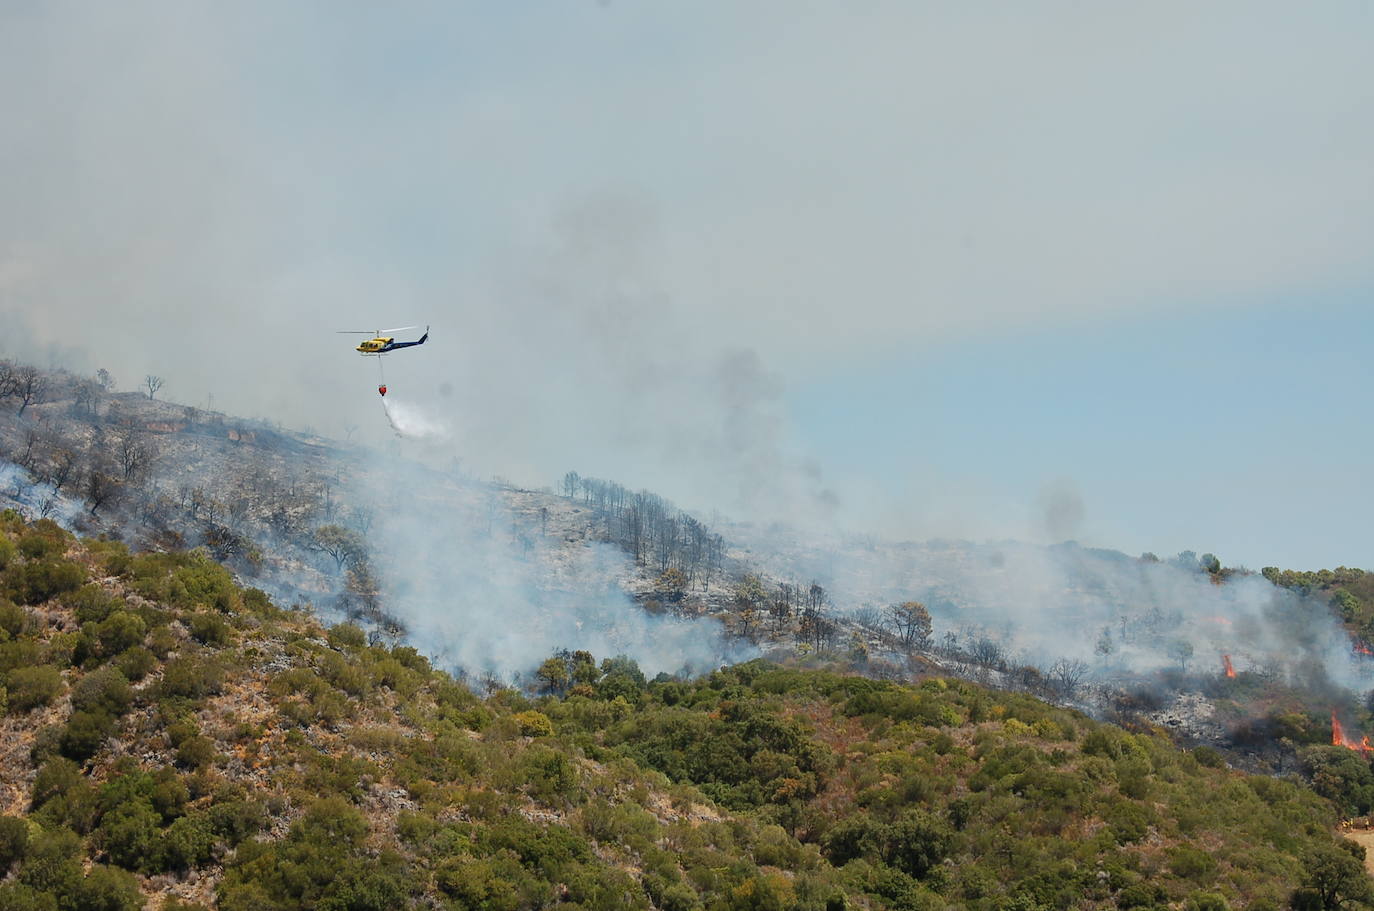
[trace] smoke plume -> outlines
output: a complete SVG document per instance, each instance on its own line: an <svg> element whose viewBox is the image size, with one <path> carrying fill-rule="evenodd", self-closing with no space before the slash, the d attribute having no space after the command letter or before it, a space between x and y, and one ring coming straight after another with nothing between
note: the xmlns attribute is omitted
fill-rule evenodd
<svg viewBox="0 0 1374 911"><path fill-rule="evenodd" d="M415 440L421 440L435 442L445 440L451 435L447 424L421 407L409 402L397 401L381 396L384 412L390 425L399 437Z"/></svg>

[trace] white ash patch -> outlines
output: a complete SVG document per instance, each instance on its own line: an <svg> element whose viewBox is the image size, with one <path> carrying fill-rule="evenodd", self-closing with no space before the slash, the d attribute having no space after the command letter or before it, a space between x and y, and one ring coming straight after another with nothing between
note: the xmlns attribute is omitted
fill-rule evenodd
<svg viewBox="0 0 1374 911"><path fill-rule="evenodd" d="M1224 739L1225 732L1222 726L1214 721L1216 707L1201 693L1179 693L1169 706L1144 716L1152 723L1163 727L1177 736L1205 742L1218 742Z"/></svg>

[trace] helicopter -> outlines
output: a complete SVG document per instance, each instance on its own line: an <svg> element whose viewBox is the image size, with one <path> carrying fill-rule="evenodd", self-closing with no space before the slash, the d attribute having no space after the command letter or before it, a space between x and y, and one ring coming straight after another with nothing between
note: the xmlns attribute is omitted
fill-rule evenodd
<svg viewBox="0 0 1374 911"><path fill-rule="evenodd" d="M382 330L360 331L339 330L336 334L349 334L372 335L354 348L359 353L365 356L374 356L378 358L379 370L379 379L382 378L381 357L386 354L401 349L424 344L428 340L429 326L425 326L425 332L417 341L405 342L396 342L394 336L386 334L418 328L413 326ZM379 395L385 397L387 389L383 378L378 387Z"/></svg>
<svg viewBox="0 0 1374 911"><path fill-rule="evenodd" d="M395 342L394 337L385 334L403 331L419 327L413 326L392 329L369 331L340 331L336 334L349 334L374 335L361 343L354 349L365 356L379 356L400 349L424 344L428 337L429 329L427 325L424 333L419 340L412 342Z"/></svg>

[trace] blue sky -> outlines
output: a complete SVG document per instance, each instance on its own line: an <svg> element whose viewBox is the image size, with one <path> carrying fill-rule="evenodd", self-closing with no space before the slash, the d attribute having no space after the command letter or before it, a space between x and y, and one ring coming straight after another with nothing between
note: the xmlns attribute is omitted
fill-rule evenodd
<svg viewBox="0 0 1374 911"><path fill-rule="evenodd" d="M1083 520L1067 530L1086 543L1135 551L1214 550L1230 564L1301 566L1369 564L1374 494L1369 475L1374 425L1368 418L1374 370L1374 294L1365 290L1219 311L1203 310L957 341L826 374L789 390L788 401L805 447L840 475L866 479L898 494L883 524L894 534L905 524L933 532L941 523L974 535L1002 532L1009 537L1048 537L1039 514L1042 493L1065 489L1083 503Z"/></svg>
<svg viewBox="0 0 1374 911"><path fill-rule="evenodd" d="M449 450L426 455L538 486L572 469L659 491L690 507L744 518L834 524L901 537L1076 537L1129 550L1207 549L1247 564L1374 563L1360 453L1368 453L1370 295L1374 288L1374 4L1174 1L1112 8L1059 0L990 9L906 2L418 3L402 7L135 0L126 4L24 3L0 6L0 171L0 315L12 329L0 343L89 370L107 366L128 388L155 372L172 398L385 444L389 431L375 399L375 370L341 345L333 329L430 323L431 344L387 364L391 390L449 425Z"/></svg>

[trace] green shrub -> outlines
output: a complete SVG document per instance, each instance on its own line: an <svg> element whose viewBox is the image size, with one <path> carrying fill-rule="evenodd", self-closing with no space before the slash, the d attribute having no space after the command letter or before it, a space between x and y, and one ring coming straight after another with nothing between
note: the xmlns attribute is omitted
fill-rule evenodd
<svg viewBox="0 0 1374 911"><path fill-rule="evenodd" d="M1167 853L1170 871L1181 878L1197 880L1211 875L1217 868L1217 861L1212 855L1189 844L1181 844L1170 848Z"/></svg>
<svg viewBox="0 0 1374 911"><path fill-rule="evenodd" d="M181 644L174 632L167 626L154 628L147 638L147 644L150 651L159 659L165 659L169 654L177 649Z"/></svg>
<svg viewBox="0 0 1374 911"><path fill-rule="evenodd" d="M115 719L109 714L100 710L94 711L77 711L72 714L64 728L59 743L59 749L62 755L74 761L83 762L95 755L114 732L116 725Z"/></svg>
<svg viewBox="0 0 1374 911"><path fill-rule="evenodd" d="M91 631L99 641L102 656L113 656L143 642L147 631L147 624L141 617L122 610L115 610L103 621L94 625Z"/></svg>
<svg viewBox="0 0 1374 911"><path fill-rule="evenodd" d="M83 586L66 599L67 604L74 609L79 623L83 625L103 622L115 608L122 609L124 602L112 595L97 583L90 583Z"/></svg>
<svg viewBox="0 0 1374 911"><path fill-rule="evenodd" d="M552 736L554 732L553 722L542 712L532 710L516 713L513 717L522 736L539 737Z"/></svg>
<svg viewBox="0 0 1374 911"><path fill-rule="evenodd" d="M59 907L75 907L78 890L82 883L81 842L75 833L65 827L41 831L31 839L26 859L19 871L18 882L38 891L50 893L57 898Z"/></svg>
<svg viewBox="0 0 1374 911"><path fill-rule="evenodd" d="M65 560L53 560L12 566L5 571L9 596L14 600L27 605L40 604L60 595L77 590L86 580L85 570L79 565Z"/></svg>
<svg viewBox="0 0 1374 911"><path fill-rule="evenodd" d="M1203 892L1199 891L1190 895L1185 904L1185 911L1230 911L1230 907L1223 895L1212 892Z"/></svg>
<svg viewBox="0 0 1374 911"><path fill-rule="evenodd" d="M12 638L17 638L31 628L31 618L27 611L4 598L0 598L0 631ZM4 639L1 634L0 639Z"/></svg>
<svg viewBox="0 0 1374 911"><path fill-rule="evenodd" d="M127 872L102 865L95 865L75 890L71 903L72 911L138 911L144 907L146 901L140 891L138 879Z"/></svg>
<svg viewBox="0 0 1374 911"><path fill-rule="evenodd" d="M1146 835L1153 820L1152 815L1144 806L1128 801L1122 801L1112 805L1104 815L1109 828L1117 843L1123 845L1140 841Z"/></svg>
<svg viewBox="0 0 1374 911"><path fill-rule="evenodd" d="M71 537L51 520L42 519L32 525L19 539L18 548L21 554L29 560L39 561L61 556L65 551Z"/></svg>
<svg viewBox="0 0 1374 911"><path fill-rule="evenodd" d="M42 645L33 639L24 638L11 641L0 641L0 676L5 675L14 669L28 667L46 663L45 658L45 651Z"/></svg>
<svg viewBox="0 0 1374 911"><path fill-rule="evenodd" d="M180 872L205 865L212 859L216 836L212 819L207 813L197 812L177 819L170 825L161 839L160 852L161 866L166 869Z"/></svg>
<svg viewBox="0 0 1374 911"><path fill-rule="evenodd" d="M122 716L133 703L134 693L123 673L114 667L106 666L86 674L72 688L72 706L75 712L102 712L114 717Z"/></svg>
<svg viewBox="0 0 1374 911"><path fill-rule="evenodd" d="M50 704L62 690L63 683L61 674L56 668L45 665L26 667L19 667L9 671L5 678L5 685L8 695L8 710L13 713L21 713Z"/></svg>
<svg viewBox="0 0 1374 911"><path fill-rule="evenodd" d="M126 650L117 657L114 665L129 680L135 682L140 681L157 666L157 659L150 650L141 646L135 646Z"/></svg>
<svg viewBox="0 0 1374 911"><path fill-rule="evenodd" d="M217 757L215 745L210 739L199 735L185 739L176 749L176 760L178 764L191 769L200 769L211 765Z"/></svg>
<svg viewBox="0 0 1374 911"><path fill-rule="evenodd" d="M221 615L202 611L191 614L186 620L186 624L191 635L195 640L203 644L213 646L225 646L232 640L232 632L231 628Z"/></svg>
<svg viewBox="0 0 1374 911"><path fill-rule="evenodd" d="M0 817L0 879L15 865L22 861L28 850L28 826L24 819L5 815Z"/></svg>
<svg viewBox="0 0 1374 911"><path fill-rule="evenodd" d="M17 549L15 544L11 541L7 535L0 533L0 570L6 569L14 560Z"/></svg>
<svg viewBox="0 0 1374 911"><path fill-rule="evenodd" d="M93 834L94 842L112 862L126 869L148 873L157 872L162 869L160 834L161 820L159 815L145 799L130 799L117 804L103 814Z"/></svg>
<svg viewBox="0 0 1374 911"><path fill-rule="evenodd" d="M327 640L334 648L344 650L358 649L364 647L368 641L365 631L354 623L341 623L330 628L327 635Z"/></svg>
<svg viewBox="0 0 1374 911"><path fill-rule="evenodd" d="M57 898L52 893L42 892L20 882L0 883L0 911L58 911Z"/></svg>
<svg viewBox="0 0 1374 911"><path fill-rule="evenodd" d="M219 692L223 682L223 671L216 663L194 657L183 657L171 660L166 664L159 688L162 697L182 698L198 700Z"/></svg>

